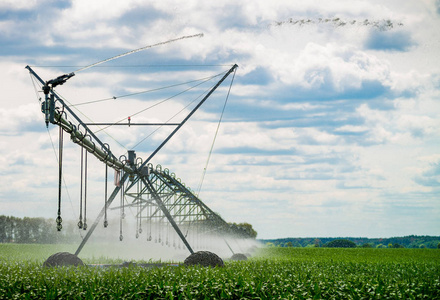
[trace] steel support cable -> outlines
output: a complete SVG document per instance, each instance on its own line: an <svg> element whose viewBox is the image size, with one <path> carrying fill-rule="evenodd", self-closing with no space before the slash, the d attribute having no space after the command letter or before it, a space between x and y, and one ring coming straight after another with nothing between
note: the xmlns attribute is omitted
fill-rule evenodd
<svg viewBox="0 0 440 300"><path fill-rule="evenodd" d="M39 95L38 89L37 89L34 78L31 73L29 73L31 80L32 83L34 88L35 93L39 103L41 104L41 97Z"/></svg>
<svg viewBox="0 0 440 300"><path fill-rule="evenodd" d="M133 146L133 150L134 149L138 146L155 133L163 127L165 125L160 125L153 131L148 135ZM167 120L165 123L166 124L169 122L178 115L192 104L202 96L200 94L200 96L196 98L187 105L184 107L179 111Z"/></svg>
<svg viewBox="0 0 440 300"><path fill-rule="evenodd" d="M145 65L140 65L136 64L138 65L124 65L102 66L94 66L94 68L156 68L173 67L171 68L180 67L231 67L231 65L227 64L167 64ZM32 65L29 67L36 68L83 68L87 66L69 65Z"/></svg>
<svg viewBox="0 0 440 300"><path fill-rule="evenodd" d="M107 132L105 130L104 132L105 134L112 139L123 148L126 150L127 150L124 145L123 145ZM75 108L77 112L87 119L91 122L93 122L90 118L81 111L79 109ZM58 93L57 94L61 99L69 104L70 107L71 103L64 97ZM92 138L93 137L87 134L87 128L86 131L82 137L81 142L87 136L89 136L91 140ZM95 151L95 147L91 148L89 148L90 152L91 152ZM66 125L62 123L64 122L59 122L58 125L63 126L61 125ZM69 128L65 127L67 132L71 133L69 130ZM80 145L84 147L84 144L82 144ZM78 127L78 132L79 130L79 125ZM67 119L66 122L68 122Z"/></svg>
<svg viewBox="0 0 440 300"><path fill-rule="evenodd" d="M235 77L236 71L236 69L234 69L234 73L229 88L224 105L222 111L218 124L214 138L208 157L202 176L201 181L198 188L197 197L199 195L201 188L206 172L213 149L215 142L219 129L225 109L230 93L232 85L233 82ZM190 220L189 221L185 237L187 236L190 228L193 222L194 221Z"/></svg>
<svg viewBox="0 0 440 300"><path fill-rule="evenodd" d="M208 78L201 82L178 93L172 96L160 101L133 114L130 114L130 117L132 117L140 114L148 110L166 102L176 97L181 95L186 92L195 88L209 81L226 73L227 72L223 72L221 73ZM127 118L125 117L119 120L96 131L94 132L96 133L106 129L114 125L122 122L126 120Z"/></svg>
<svg viewBox="0 0 440 300"><path fill-rule="evenodd" d="M110 150L103 146L102 145L102 149L97 148L95 143L92 141L92 137L88 134L87 129L84 134L74 125L70 122L63 118L59 112L55 110L55 117L59 120L56 124L63 128L66 132L70 133L72 141L78 144L97 157L101 161L109 165L110 167L118 169L124 168L127 172L131 173L133 171L130 167L123 164L111 154ZM85 138L89 137L90 139Z"/></svg>
<svg viewBox="0 0 440 300"><path fill-rule="evenodd" d="M206 173L213 150L214 146L219 130L228 100L234 79L235 79L236 70L235 68L231 81L226 98L222 110L217 126L216 130L211 146L208 156L202 175L200 183L198 187L197 196L199 196L202 186Z"/></svg>
<svg viewBox="0 0 440 300"><path fill-rule="evenodd" d="M84 134L79 130L79 125L77 129L77 127L62 117L62 113L55 111L55 116L58 120L57 125L64 128L65 131L71 134L72 141L87 149L90 152L96 156L102 161L102 158L98 157L96 153L99 153L103 157L107 157L109 149L104 152L99 149L97 149L95 143L86 139L87 136L92 140L91 136L87 134L87 128ZM105 132L108 136L118 143L122 148L127 149L123 145L106 132ZM113 162L113 167L116 167L115 163L113 159L107 161ZM77 111L90 120L90 119L77 109ZM59 95L60 99L65 97ZM62 99L67 102L69 102L65 99ZM88 142L84 142L85 139Z"/></svg>
<svg viewBox="0 0 440 300"><path fill-rule="evenodd" d="M128 151L128 149L111 135L103 129L105 129L108 127L104 128L100 128L99 126L97 127L101 129L100 130L93 132L96 133L102 131L109 137L113 140L123 148ZM77 108L75 107L72 108L76 110L76 111L88 120L93 123L92 119L90 118ZM58 93L56 94L64 101L69 104L69 107L73 106L65 97Z"/></svg>
<svg viewBox="0 0 440 300"><path fill-rule="evenodd" d="M132 167L127 166L122 163L117 159L110 155L109 159L109 151L104 151L96 147L96 144L91 141L92 138L86 133L84 134L77 129L76 126L61 117L57 124L61 127L67 132L71 134L71 138L73 142L78 144L97 157L101 161L107 164L111 167L117 169L123 169L130 173L134 171L130 168ZM55 115L57 119L60 114L55 110ZM91 138L89 139L85 137Z"/></svg>
<svg viewBox="0 0 440 300"><path fill-rule="evenodd" d="M203 32L198 34L183 36L166 41L157 43L155 44L146 46L117 55L98 62L92 64L81 68L69 74L66 74L55 79L52 83L53 85L56 81L58 84L63 84L65 81L79 72L89 68L94 67L103 63L119 58L145 50L151 48L163 45L177 41L190 38L199 37L203 37ZM43 84L44 83L28 65L26 68L33 73L36 78ZM74 113L71 111L72 115Z"/></svg>
<svg viewBox="0 0 440 300"><path fill-rule="evenodd" d="M153 106L149 107L134 114L135 115L139 114L140 113L166 101L183 93L200 85L216 77L221 76L225 72L209 77L204 81L180 93L174 96L156 104ZM100 129L94 133L101 131L101 130L123 148L127 150L123 145L114 138L108 133L104 130L107 128L111 126L112 125L103 128L97 127L100 128ZM77 108L75 108L78 112L90 121L92 120ZM58 96L71 105L73 105L63 97L60 95ZM157 131L156 129L154 132L142 140L139 144L145 140L147 138ZM125 120L125 118L121 120L115 123L115 124L121 122Z"/></svg>
<svg viewBox="0 0 440 300"><path fill-rule="evenodd" d="M65 107L67 110L73 117L77 122L83 125L88 130L87 126L83 123L81 119L76 115L70 107L64 104L64 100L59 96L51 88L51 93L56 99L56 101L60 101L63 107L63 111ZM61 124L65 125L65 130L70 133L72 132L75 127L72 123L68 122L62 118L61 117L59 124L60 125ZM25 66L34 77L36 79L43 85L47 86L43 80L28 66ZM100 141L92 131L90 131L90 133L97 142L99 145L103 146L102 142ZM77 137L82 137L82 135L77 133L75 130L75 135L77 135ZM115 158L112 154L112 161ZM64 77L60 75L57 79L61 77ZM63 75L66 76L70 76L71 78L70 74L68 75ZM122 144L120 145L124 148ZM113 139L117 142L114 138ZM109 136L112 138L110 135Z"/></svg>
<svg viewBox="0 0 440 300"><path fill-rule="evenodd" d="M168 119L165 123L166 124L169 122L187 108L192 104L199 99L205 94L209 92L212 88L211 86L210 88L205 91L205 92L201 94L184 107L174 115ZM142 143L156 132L161 129L164 125L161 125L148 135L139 142L133 146L133 149L140 145ZM215 78L227 72L223 72L211 78ZM205 83L203 82L198 85ZM207 79L205 82L208 81Z"/></svg>
<svg viewBox="0 0 440 300"><path fill-rule="evenodd" d="M211 80L212 79L221 75L213 75L215 76L206 77L182 83L172 85L144 91L117 96L113 96L113 97L96 100L92 100L75 104L69 106L74 107L75 107L84 105L97 103L102 102L119 99L119 98L123 98L142 94L159 91L162 90L179 86L189 84L194 82Z"/></svg>

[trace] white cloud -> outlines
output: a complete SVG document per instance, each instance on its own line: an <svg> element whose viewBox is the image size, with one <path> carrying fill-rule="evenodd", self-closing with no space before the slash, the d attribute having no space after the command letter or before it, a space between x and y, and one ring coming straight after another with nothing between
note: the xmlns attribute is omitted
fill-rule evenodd
<svg viewBox="0 0 440 300"><path fill-rule="evenodd" d="M0 9L11 10L28 10L33 8L37 5L38 1L36 0L3 0L0 4Z"/></svg>
<svg viewBox="0 0 440 300"><path fill-rule="evenodd" d="M13 109L0 109L0 118L2 121L0 125L0 134L5 136L10 135L15 135L19 132L23 130L31 130L35 128L33 127L39 123L36 122L41 122L43 119L40 112L40 108L38 104L29 104L27 105L21 105Z"/></svg>
<svg viewBox="0 0 440 300"><path fill-rule="evenodd" d="M203 201L229 221L250 221L262 237L359 235L382 236L432 233L439 223L431 222L413 232L407 227L402 228L395 214L404 214L408 206L418 205L418 215L405 215L409 225L422 219L431 220L438 208L435 195L438 180L439 95L438 30L438 17L434 1L306 1L278 1L210 2L194 0L182 5L174 1L163 1L147 4L137 1L118 2L107 5L101 1L76 1L52 7L49 19L43 5L25 1L3 2L1 7L14 13L0 23L2 44L0 80L2 84L0 189L2 212L6 214L52 217L46 210L37 211L34 204L45 207L51 206L56 193L57 180L56 159L40 111L36 94L24 66L28 64L86 65L129 50L184 35L204 32L204 37L176 42L124 58L118 63L143 64L201 64L240 64L202 190ZM155 88L160 84L177 83L213 74L206 69L167 71L148 69L96 69L80 72L57 90L73 103L112 97ZM215 92L214 103L208 102L155 158L154 162L168 167L190 186L196 189L207 158L228 84ZM120 120L169 96L172 92L129 97L78 108L93 120L108 121ZM287 22L275 25L291 18L306 19L333 18L377 21L389 19L404 24L381 35L373 26L336 26L329 24L292 25ZM120 146L109 136L98 134L119 155L149 134L150 129L132 126L109 129L108 133L125 147ZM79 148L65 139L65 176L73 200L77 195ZM173 99L159 109L135 116L136 121L158 121L181 109L186 99ZM95 160L91 166L91 196L102 198L102 165ZM378 41L398 32L404 39L398 52L394 44L384 49L369 47L367 41L373 37ZM45 81L77 67L35 68ZM168 133L163 131L141 144L137 156L146 157L151 147ZM50 133L56 146L57 127L50 126ZM22 211L17 203L31 209ZM373 229L364 224L378 224ZM66 215L73 213L64 206Z"/></svg>

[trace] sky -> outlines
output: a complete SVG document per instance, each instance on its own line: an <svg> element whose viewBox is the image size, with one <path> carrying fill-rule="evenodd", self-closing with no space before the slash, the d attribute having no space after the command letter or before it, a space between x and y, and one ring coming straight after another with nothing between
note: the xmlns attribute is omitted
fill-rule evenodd
<svg viewBox="0 0 440 300"><path fill-rule="evenodd" d="M237 63L238 69L216 91L193 117L151 161L176 173L186 185L196 190L207 166L200 194L202 201L229 222L251 222L260 239L292 237L388 237L410 235L440 235L440 0L342 0L328 1L306 0L184 1L102 1L0 0L0 102L0 215L56 218L58 185L58 128L51 124L47 130L40 108L41 87L35 84L25 67L29 64L45 81L128 51L182 37L203 33L203 37L192 37L154 47L77 72L63 85L55 88L86 122L117 122L131 116L133 122L180 121L191 107L191 103L218 80L218 76L204 83L198 80L221 74ZM118 158L132 148L144 160L166 136L169 128L162 128L150 136L156 128L137 126L114 126L96 133ZM66 219L78 218L80 148L64 136L62 216ZM89 164L88 198L90 219L95 217L102 205L104 192L104 165L92 157ZM104 99L110 100L78 105ZM221 122L213 145L220 118ZM212 144L212 154L207 162Z"/></svg>

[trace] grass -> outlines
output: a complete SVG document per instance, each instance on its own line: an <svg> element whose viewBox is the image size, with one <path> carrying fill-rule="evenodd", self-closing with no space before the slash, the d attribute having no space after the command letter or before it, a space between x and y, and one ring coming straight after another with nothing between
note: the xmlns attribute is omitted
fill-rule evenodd
<svg viewBox="0 0 440 300"><path fill-rule="evenodd" d="M414 262L427 263L432 262L440 265L440 250L436 249L417 249L395 248L264 248L259 250L258 257L269 258L273 260L295 260L332 263L335 262L354 262L358 263L362 262L369 263L405 263Z"/></svg>
<svg viewBox="0 0 440 300"><path fill-rule="evenodd" d="M41 263L53 252L45 253L52 246L42 245L0 245L0 298L11 299L33 299L37 298L56 299L62 298L71 299L219 299L402 299L440 299L440 251L427 249L351 249L305 248L270 248L260 249L249 261L235 262L226 262L225 268L183 267L185 266L148 269L138 267L105 269L85 267L42 268ZM58 246L61 251L71 251L68 245Z"/></svg>

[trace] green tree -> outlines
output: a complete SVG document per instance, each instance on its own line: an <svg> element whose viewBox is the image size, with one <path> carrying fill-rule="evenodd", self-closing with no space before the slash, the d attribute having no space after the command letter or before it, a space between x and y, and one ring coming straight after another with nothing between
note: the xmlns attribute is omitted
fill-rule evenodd
<svg viewBox="0 0 440 300"><path fill-rule="evenodd" d="M232 227L236 227L247 235L251 238L256 238L257 236L257 231L254 230L251 224L247 223L227 223Z"/></svg>
<svg viewBox="0 0 440 300"><path fill-rule="evenodd" d="M320 247L321 245L321 240L319 239L315 239L314 242L314 246L316 247Z"/></svg>
<svg viewBox="0 0 440 300"><path fill-rule="evenodd" d="M7 241L7 236L6 225L7 217L3 215L1 216L0 217L0 243L6 243Z"/></svg>
<svg viewBox="0 0 440 300"><path fill-rule="evenodd" d="M325 245L327 247L348 248L356 248L356 244L353 242L346 239L338 239L330 242Z"/></svg>
<svg viewBox="0 0 440 300"><path fill-rule="evenodd" d="M293 244L293 247L297 247L301 248L303 246L297 241L296 240Z"/></svg>
<svg viewBox="0 0 440 300"><path fill-rule="evenodd" d="M293 247L292 241L291 243L290 241L286 243L285 246L286 247Z"/></svg>

